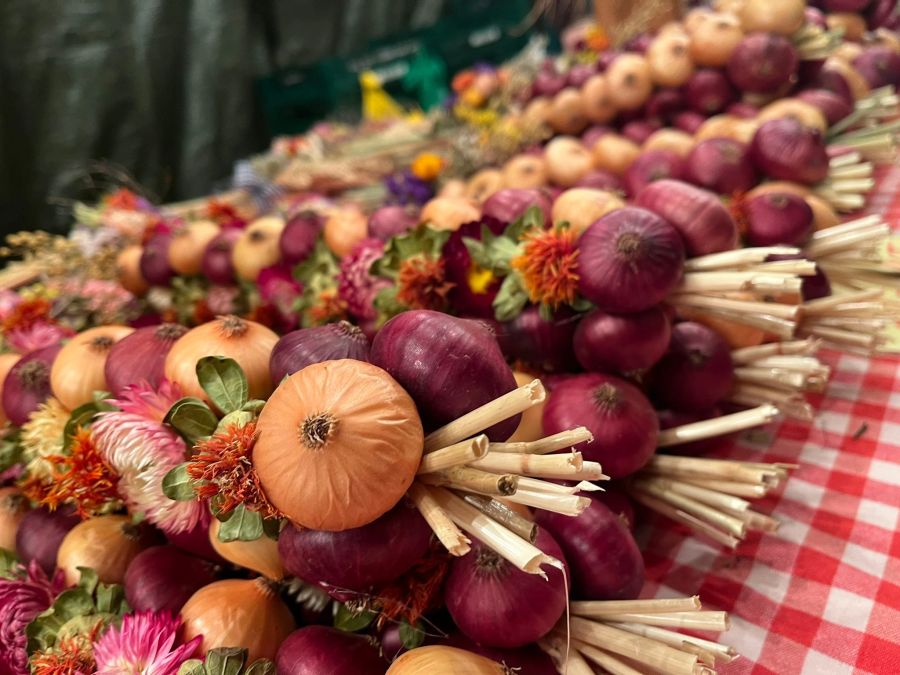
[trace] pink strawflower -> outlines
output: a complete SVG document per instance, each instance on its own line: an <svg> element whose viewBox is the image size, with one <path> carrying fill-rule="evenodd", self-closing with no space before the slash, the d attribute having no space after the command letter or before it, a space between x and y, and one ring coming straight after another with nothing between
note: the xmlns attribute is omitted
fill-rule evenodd
<svg viewBox="0 0 900 675"><path fill-rule="evenodd" d="M390 286L391 282L387 279L372 275L370 271L372 264L382 257L384 245L380 240L369 238L358 243L350 254L341 260L338 278L338 296L346 302L350 313L359 319L370 320L378 316L373 304L376 296L382 289Z"/></svg>
<svg viewBox="0 0 900 675"><path fill-rule="evenodd" d="M8 344L18 353L24 354L57 344L62 340L75 334L72 329L58 324L45 321L39 321L25 328L18 328L10 330L5 337Z"/></svg>
<svg viewBox="0 0 900 675"><path fill-rule="evenodd" d="M233 314L237 312L237 302L240 292L237 287L229 286L211 286L207 293L206 301L207 307L214 316Z"/></svg>
<svg viewBox="0 0 900 675"><path fill-rule="evenodd" d="M181 621L165 612L144 611L125 615L120 627L111 627L93 644L93 652L96 663L96 675L176 675L181 664L191 657L202 641L202 636L197 636L185 644L177 646L177 636Z"/></svg>
<svg viewBox="0 0 900 675"><path fill-rule="evenodd" d="M28 672L28 662L25 629L32 619L51 605L56 597L65 587L63 572L58 571L52 580L48 578L36 561L32 561L26 570L22 571L21 578L11 579L0 578L0 675L21 675Z"/></svg>

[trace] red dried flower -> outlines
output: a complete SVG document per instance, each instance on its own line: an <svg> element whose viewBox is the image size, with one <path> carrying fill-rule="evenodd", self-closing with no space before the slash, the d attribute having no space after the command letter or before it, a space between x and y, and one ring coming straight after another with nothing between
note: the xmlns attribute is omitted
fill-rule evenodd
<svg viewBox="0 0 900 675"><path fill-rule="evenodd" d="M234 221L240 219L238 212L232 205L214 198L210 198L207 203L207 217L220 223Z"/></svg>
<svg viewBox="0 0 900 675"><path fill-rule="evenodd" d="M7 333L16 330L28 330L37 324L46 323L49 319L52 305L49 300L42 298L34 298L30 299L24 299L12 308L7 316L3 318L2 326L3 332Z"/></svg>
<svg viewBox="0 0 900 675"><path fill-rule="evenodd" d="M415 256L403 261L399 267L397 280L398 286L397 297L400 302L412 309L444 310L448 303L447 297L454 284L445 279L445 267L443 259L434 259L424 256Z"/></svg>
<svg viewBox="0 0 900 675"><path fill-rule="evenodd" d="M122 187L104 198L103 202L106 207L114 209L129 210L138 210L139 206L139 199L137 194L126 188Z"/></svg>
<svg viewBox="0 0 900 675"><path fill-rule="evenodd" d="M317 299L317 303L308 309L308 316L312 325L321 325L347 318L347 303L339 297L337 289L329 289L320 293Z"/></svg>
<svg viewBox="0 0 900 675"><path fill-rule="evenodd" d="M410 624L414 624L424 615L441 604L441 591L444 579L449 569L449 559L447 553L440 544L434 544L425 557L410 570L388 586L379 591L375 600L375 605L381 608L377 621L378 628L382 627L388 622L403 620Z"/></svg>
<svg viewBox="0 0 900 675"><path fill-rule="evenodd" d="M567 228L545 230L532 230L525 235L523 253L511 261L512 267L521 273L525 287L532 302L545 304L555 309L564 304L570 304L575 300L578 286L577 259L579 251L576 246L577 233Z"/></svg>
<svg viewBox="0 0 900 675"><path fill-rule="evenodd" d="M38 652L31 658L31 675L87 675L95 672L96 667L92 645L100 630L104 626L104 622L101 618L95 627L87 634L77 634L67 638L61 639L57 645L43 652Z"/></svg>

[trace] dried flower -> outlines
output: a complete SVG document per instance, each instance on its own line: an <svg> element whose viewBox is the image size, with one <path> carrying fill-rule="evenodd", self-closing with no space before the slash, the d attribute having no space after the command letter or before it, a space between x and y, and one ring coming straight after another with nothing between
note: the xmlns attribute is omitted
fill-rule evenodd
<svg viewBox="0 0 900 675"><path fill-rule="evenodd" d="M397 298L400 302L412 309L444 310L447 306L447 296L454 285L445 279L445 268L443 259L434 259L424 255L410 258L403 261L400 265L397 278L398 289Z"/></svg>
<svg viewBox="0 0 900 675"><path fill-rule="evenodd" d="M92 651L92 642L104 624L103 619L98 619L97 623L88 634L77 634L60 640L57 645L44 651L38 651L31 657L31 675L93 675L95 671L95 663Z"/></svg>
<svg viewBox="0 0 900 675"><path fill-rule="evenodd" d="M522 273L524 285L532 302L545 304L555 309L564 304L570 304L575 301L578 285L577 262L578 252L576 244L577 234L569 228L557 228L548 230L531 230L524 237L523 253L511 261L512 267Z"/></svg>
<svg viewBox="0 0 900 675"><path fill-rule="evenodd" d="M185 644L176 647L181 621L164 612L145 611L125 615L120 627L111 626L93 645L93 653L96 664L96 675L177 675L180 665L191 657L202 641L202 636L197 636Z"/></svg>
<svg viewBox="0 0 900 675"><path fill-rule="evenodd" d="M372 274L370 270L373 263L383 256L384 244L379 240L370 238L362 241L355 246L351 254L341 260L338 278L338 291L340 298L346 302L350 313L361 320L373 320L377 313L374 307L374 300L379 291L390 286L390 281Z"/></svg>
<svg viewBox="0 0 900 675"><path fill-rule="evenodd" d="M442 250L446 279L453 284L448 295L452 308L462 315L484 318L494 318L494 312L492 304L500 288L502 280L494 275L491 270L482 268L474 262L464 241L468 238L481 241L484 227L495 236L501 235L506 227L505 223L493 218L486 217L479 221L464 224L450 236Z"/></svg>
<svg viewBox="0 0 900 675"><path fill-rule="evenodd" d="M448 557L445 550L438 544L433 546L423 559L398 579L377 592L374 603L380 610L377 624L380 628L389 621L393 622L401 619L412 625L416 623L423 615L440 605L442 586L449 568Z"/></svg>
<svg viewBox="0 0 900 675"><path fill-rule="evenodd" d="M307 309L308 323L313 326L320 325L344 319L347 317L347 304L339 295L337 289L333 288L324 290L318 295L316 304Z"/></svg>
<svg viewBox="0 0 900 675"><path fill-rule="evenodd" d="M51 581L36 562L32 560L27 569L20 569L18 575L11 579L0 578L0 675L18 675L28 672L28 662L25 629L32 620L51 605L56 597L65 587L64 574L59 570Z"/></svg>
<svg viewBox="0 0 900 675"><path fill-rule="evenodd" d="M41 480L51 478L51 465L46 459L51 456L61 454L63 449L63 436L70 414L55 398L50 397L30 415L28 422L23 425L20 438L27 475L31 478Z"/></svg>
<svg viewBox="0 0 900 675"><path fill-rule="evenodd" d="M23 298L4 316L2 323L2 329L5 334L15 330L26 330L37 324L44 324L50 320L51 302L45 298L39 297Z"/></svg>
<svg viewBox="0 0 900 675"><path fill-rule="evenodd" d="M445 162L441 157L433 153L423 152L416 156L411 165L411 172L417 178L423 181L433 182L440 174Z"/></svg>
<svg viewBox="0 0 900 675"><path fill-rule="evenodd" d="M34 323L26 329L15 329L6 334L6 341L17 353L24 354L57 344L62 340L74 335L75 331L67 327L52 322Z"/></svg>

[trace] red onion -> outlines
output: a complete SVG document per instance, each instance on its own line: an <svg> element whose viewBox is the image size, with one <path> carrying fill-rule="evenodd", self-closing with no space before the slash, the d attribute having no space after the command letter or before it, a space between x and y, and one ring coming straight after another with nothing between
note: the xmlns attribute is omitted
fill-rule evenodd
<svg viewBox="0 0 900 675"><path fill-rule="evenodd" d="M758 183L758 176L754 166L749 160L746 145L734 140L725 138L713 138L701 142L694 147L686 161L686 180L719 194L729 195L750 190Z"/></svg>
<svg viewBox="0 0 900 675"><path fill-rule="evenodd" d="M50 382L50 371L54 360L61 349L63 345L53 345L28 353L19 359L7 375L3 383L2 398L3 409L8 419L16 426L21 426L27 422L31 413L35 411L52 393Z"/></svg>
<svg viewBox="0 0 900 675"><path fill-rule="evenodd" d="M819 4L824 11L830 13L862 13L870 4L871 0L820 0Z"/></svg>
<svg viewBox="0 0 900 675"><path fill-rule="evenodd" d="M558 541L566 557L571 575L573 597L586 600L632 599L637 597L644 583L644 563L639 550L630 532L616 514L590 493L591 504L577 518L542 510L536 511L536 520L540 527L549 530Z"/></svg>
<svg viewBox="0 0 900 675"><path fill-rule="evenodd" d="M829 169L829 159L825 143L820 132L805 126L793 117L768 120L761 125L754 135L750 148L750 157L759 169L773 179L812 184L822 181L827 177Z"/></svg>
<svg viewBox="0 0 900 675"><path fill-rule="evenodd" d="M672 224L682 237L685 249L689 256L697 256L734 249L738 243L738 232L737 227L731 215L715 194L680 181L663 179L650 184L637 195L635 204L654 212Z"/></svg>
<svg viewBox="0 0 900 675"><path fill-rule="evenodd" d="M603 136L609 133L614 133L614 131L611 127L603 125L592 125L581 134L581 141L584 146L589 149L593 147L594 143Z"/></svg>
<svg viewBox="0 0 900 675"><path fill-rule="evenodd" d="M807 23L819 28L826 29L828 28L826 18L820 9L813 7L807 7L804 12Z"/></svg>
<svg viewBox="0 0 900 675"><path fill-rule="evenodd" d="M654 120L642 119L631 121L625 124L622 129L622 135L640 146L655 132L661 128L660 123Z"/></svg>
<svg viewBox="0 0 900 675"><path fill-rule="evenodd" d="M565 76L557 72L554 65L545 63L535 76L532 85L532 91L535 96L553 97L563 89L567 84Z"/></svg>
<svg viewBox="0 0 900 675"><path fill-rule="evenodd" d="M798 195L786 193L766 193L742 201L741 210L746 226L745 238L751 246L800 245L807 240L813 229L813 212L805 200Z"/></svg>
<svg viewBox="0 0 900 675"><path fill-rule="evenodd" d="M416 402L425 426L432 430L516 388L516 382L490 330L483 324L428 310L411 310L390 319L375 337L370 354L370 361L388 372L403 386ZM518 427L520 414L492 427L485 432L492 441L506 441Z"/></svg>
<svg viewBox="0 0 900 675"><path fill-rule="evenodd" d="M202 264L202 274L215 284L226 285L234 282L235 274L232 262L231 252L235 243L241 236L242 230L235 228L226 228L211 240L204 253Z"/></svg>
<svg viewBox="0 0 900 675"><path fill-rule="evenodd" d="M164 377L164 365L167 354L176 340L186 333L188 328L177 324L165 323L155 326L150 326L138 329L115 344L109 352L105 365L105 377L108 388L115 395L119 395L128 386L144 380L156 389Z"/></svg>
<svg viewBox="0 0 900 675"><path fill-rule="evenodd" d="M578 324L573 341L574 353L582 367L589 371L628 374L645 370L653 366L662 356L668 347L671 330L670 321L662 309L658 306L642 311L628 314L609 314L597 309L585 316Z"/></svg>
<svg viewBox="0 0 900 675"><path fill-rule="evenodd" d="M684 95L681 90L672 88L663 88L655 91L648 100L645 106L644 112L648 118L659 123L667 122L673 119L676 113L680 112L685 106L686 101Z"/></svg>
<svg viewBox="0 0 900 675"><path fill-rule="evenodd" d="M569 70L566 77L566 85L572 87L581 88L588 79L597 73L596 68L591 64L576 63Z"/></svg>
<svg viewBox="0 0 900 675"><path fill-rule="evenodd" d="M540 639L552 629L565 611L567 603L567 591L562 571L548 566L544 568L549 580L521 571L480 542L473 540L471 553L452 560L444 588L444 600L451 617L463 633L480 644L504 648L520 647ZM543 552L565 562L563 553L553 536L544 530L539 530L535 544Z"/></svg>
<svg viewBox="0 0 900 675"><path fill-rule="evenodd" d="M684 257L684 250L678 233L665 220L646 210L633 207L625 207L608 213L590 226L579 239L579 291L589 300L605 311L618 312L634 312L643 310L657 304L671 292L681 279Z"/></svg>
<svg viewBox="0 0 900 675"><path fill-rule="evenodd" d="M801 287L801 295L803 300L807 301L830 296L831 294L831 288L829 280L820 267L816 265L814 275L806 276L802 276ZM768 261L789 260L804 259L802 255L779 254L777 255L770 255L765 259Z"/></svg>
<svg viewBox="0 0 900 675"><path fill-rule="evenodd" d="M166 533L167 541L174 546L188 553L219 564L226 564L225 559L211 546L209 529L211 524L209 518L202 518L195 527L188 531L177 533Z"/></svg>
<svg viewBox="0 0 900 675"><path fill-rule="evenodd" d="M619 378L600 374L585 374L571 377L555 386L544 408L542 419L544 432L549 435L580 426L586 426L594 436L592 441L581 443L574 448L581 451L585 459L600 462L605 473L617 479L632 474L647 463L656 449L658 426L656 413L643 393L635 386Z"/></svg>
<svg viewBox="0 0 900 675"><path fill-rule="evenodd" d="M896 87L900 86L900 55L890 47L874 46L866 49L853 61L853 65L873 89L889 85Z"/></svg>
<svg viewBox="0 0 900 675"><path fill-rule="evenodd" d="M525 308L514 320L499 325L495 328L498 343L509 361L519 361L528 366L547 372L565 372L574 370L577 366L572 349L572 341L579 318L570 312L560 311L548 322L542 318L538 307L533 305Z"/></svg>
<svg viewBox="0 0 900 675"><path fill-rule="evenodd" d="M331 360L352 359L363 361L368 361L369 346L367 338L359 328L346 321L316 327L299 329L283 336L279 339L271 353L269 366L272 383L279 383L284 378L312 364Z"/></svg>
<svg viewBox="0 0 900 675"><path fill-rule="evenodd" d="M768 94L776 91L788 83L796 76L799 59L796 51L788 39L780 35L768 33L754 33L744 37L731 54L727 66L728 77L740 89L748 92Z"/></svg>
<svg viewBox="0 0 900 675"><path fill-rule="evenodd" d="M597 72L604 73L621 54L622 52L612 49L611 49L600 52L597 56L596 68Z"/></svg>
<svg viewBox="0 0 900 675"><path fill-rule="evenodd" d="M691 109L706 116L711 116L722 112L731 104L738 100L738 95L726 76L721 70L709 68L702 68L694 72L684 86L685 97Z"/></svg>
<svg viewBox="0 0 900 675"><path fill-rule="evenodd" d="M172 546L154 546L141 552L129 563L124 580L124 589L127 601L133 610L140 611L167 611L173 614L177 613L194 592L215 580L212 565L208 562L185 553Z"/></svg>
<svg viewBox="0 0 900 675"><path fill-rule="evenodd" d="M593 497L604 505L617 516L622 523L632 532L635 528L636 521L635 516L635 507L628 495L620 486L619 482L606 482L603 487L603 491L591 493Z"/></svg>
<svg viewBox="0 0 900 675"><path fill-rule="evenodd" d="M824 63L815 77L809 81L810 85L816 88L830 91L841 97L847 101L849 105L853 105L855 100L848 82L840 72Z"/></svg>
<svg viewBox="0 0 900 675"><path fill-rule="evenodd" d="M280 233L279 244L282 262L292 265L297 264L307 259L314 249L318 237L324 226L324 218L313 212L302 212L289 219Z"/></svg>
<svg viewBox="0 0 900 675"><path fill-rule="evenodd" d="M169 263L168 256L168 250L172 240L172 234L154 234L144 245L139 264L141 274L146 281L152 285L159 286L166 286L175 274Z"/></svg>
<svg viewBox="0 0 900 675"><path fill-rule="evenodd" d="M734 376L729 346L725 340L712 329L695 322L682 322L673 327L669 349L654 369L651 377L654 396L666 407L684 411L705 411L723 400L732 388Z"/></svg>
<svg viewBox="0 0 900 675"><path fill-rule="evenodd" d="M516 675L557 675L558 671L549 656L535 644L531 644L515 649L505 649L481 645L467 637L462 633L454 633L445 640L445 644L472 652L491 659L506 666L508 670Z"/></svg>
<svg viewBox="0 0 900 675"><path fill-rule="evenodd" d="M867 23L869 30L874 30L881 27L888 27L896 18L897 0L872 0L871 4L866 14Z"/></svg>
<svg viewBox="0 0 900 675"><path fill-rule="evenodd" d="M719 417L723 414L720 409L714 407L700 412L688 412L672 410L665 410L657 411L661 430ZM659 450L667 454L688 455L693 456L706 454L719 447L727 440L732 438L732 434L725 434L669 447Z"/></svg>
<svg viewBox="0 0 900 675"><path fill-rule="evenodd" d="M52 575L56 567L57 553L65 535L82 520L67 506L52 512L43 507L38 507L27 512L20 523L16 533L16 552L20 560L27 565L34 559L46 574Z"/></svg>
<svg viewBox="0 0 900 675"><path fill-rule="evenodd" d="M324 626L306 626L290 634L279 647L276 658L277 675L384 675L387 665L368 637Z"/></svg>
<svg viewBox="0 0 900 675"><path fill-rule="evenodd" d="M798 93L797 98L814 106L822 112L830 126L843 119L853 111L853 107L846 99L831 91L823 89L808 89Z"/></svg>
<svg viewBox="0 0 900 675"><path fill-rule="evenodd" d="M707 118L703 115L694 111L686 111L676 114L674 121L675 127L689 134L694 134L703 124Z"/></svg>
<svg viewBox="0 0 900 675"><path fill-rule="evenodd" d="M653 40L653 36L646 32L642 32L630 39L624 46L625 50L629 52L640 53L646 52Z"/></svg>
<svg viewBox="0 0 900 675"><path fill-rule="evenodd" d="M629 167L626 172L624 180L627 194L634 196L652 182L666 178L675 179L682 179L685 173L685 161L681 156L669 150L660 149L646 151L640 154Z"/></svg>
<svg viewBox="0 0 900 675"><path fill-rule="evenodd" d="M743 101L740 101L730 104L726 110L727 114L743 119L753 119L759 114L759 108L750 103Z"/></svg>
<svg viewBox="0 0 900 675"><path fill-rule="evenodd" d="M418 222L418 217L404 206L394 205L388 205L376 209L371 215L368 222L368 236L385 241L402 234L414 228Z"/></svg>
<svg viewBox="0 0 900 675"><path fill-rule="evenodd" d="M551 215L552 207L550 200L542 191L535 189L522 189L504 188L491 195L482 205L482 215L494 218L504 223L510 223L518 219L531 207L537 206L543 213L545 225L549 225L552 221Z"/></svg>
<svg viewBox="0 0 900 675"><path fill-rule="evenodd" d="M620 178L614 174L608 171L600 169L593 169L585 174L575 185L575 187L585 187L604 190L611 192L624 192L624 187Z"/></svg>
<svg viewBox="0 0 900 675"><path fill-rule="evenodd" d="M428 549L431 536L431 529L414 506L403 501L375 521L364 526L341 531L322 531L299 528L290 523L279 535L278 546L279 555L287 572L309 583L318 585L333 596L343 597L346 591L362 593L395 580L423 558Z"/></svg>

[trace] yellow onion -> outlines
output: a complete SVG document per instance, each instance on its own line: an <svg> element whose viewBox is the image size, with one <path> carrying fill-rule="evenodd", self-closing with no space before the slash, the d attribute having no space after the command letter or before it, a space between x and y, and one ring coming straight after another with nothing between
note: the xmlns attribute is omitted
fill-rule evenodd
<svg viewBox="0 0 900 675"><path fill-rule="evenodd" d="M332 211L326 220L323 229L323 235L326 244L333 253L339 257L343 257L349 255L357 243L366 238L368 230L368 217L356 206L343 206Z"/></svg>
<svg viewBox="0 0 900 675"><path fill-rule="evenodd" d="M730 138L746 145L750 143L756 131L758 124L755 120L739 118L731 115L717 115L706 120L697 131L694 136L696 142L716 138Z"/></svg>
<svg viewBox="0 0 900 675"><path fill-rule="evenodd" d="M518 189L532 189L544 186L547 181L547 174L545 162L542 157L529 154L521 154L510 159L502 168L504 187Z"/></svg>
<svg viewBox="0 0 900 675"><path fill-rule="evenodd" d="M568 136L558 136L548 143L545 149L545 159L549 177L556 184L563 187L573 186L593 168L591 153L578 139Z"/></svg>
<svg viewBox="0 0 900 675"><path fill-rule="evenodd" d="M261 270L277 263L280 257L280 235L285 226L285 222L283 218L276 216L266 216L255 220L247 226L232 248L232 263L238 277L243 280L255 282Z"/></svg>
<svg viewBox="0 0 900 675"><path fill-rule="evenodd" d="M453 647L436 645L415 648L405 653L395 660L387 671L386 675L504 675L509 672L506 667L497 662L471 652Z"/></svg>
<svg viewBox="0 0 900 675"><path fill-rule="evenodd" d="M666 150L674 153L681 157L687 157L690 153L694 146L694 141L693 137L686 133L676 129L664 128L658 130L649 136L642 146L643 151L658 150Z"/></svg>
<svg viewBox="0 0 900 675"><path fill-rule="evenodd" d="M805 14L806 4L805 0L749 0L742 3L737 12L745 32L766 32L789 36L796 32L805 23Z"/></svg>
<svg viewBox="0 0 900 675"><path fill-rule="evenodd" d="M464 197L435 197L425 204L420 215L420 221L428 224L433 230L445 230L454 231L466 223L478 220L480 216L480 210L469 200Z"/></svg>
<svg viewBox="0 0 900 675"><path fill-rule="evenodd" d="M858 100L866 96L870 92L870 87L868 83L859 71L852 65L839 58L829 57L825 63L824 70L833 70L843 77L847 84L854 99Z"/></svg>
<svg viewBox="0 0 900 675"><path fill-rule="evenodd" d="M220 356L234 359L243 370L247 378L250 398L264 399L273 391L269 370L269 360L278 336L268 328L256 322L230 315L221 317L192 329L176 341L166 357L164 372L168 379L180 385L185 396L193 396L208 400L196 376L196 363L205 356Z"/></svg>
<svg viewBox="0 0 900 675"><path fill-rule="evenodd" d="M536 97L526 106L522 114L522 121L526 127L536 127L544 125L547 121L551 105L550 99L544 97Z"/></svg>
<svg viewBox="0 0 900 675"><path fill-rule="evenodd" d="M106 391L105 365L109 352L114 344L134 331L131 327L116 325L109 325L90 329L75 336L62 348L53 363L50 375L50 383L53 393L62 405L70 410L91 401L95 391Z"/></svg>
<svg viewBox="0 0 900 675"><path fill-rule="evenodd" d="M17 488L13 487L0 488L0 549L11 551L16 551L16 534L20 523L29 510L27 501Z"/></svg>
<svg viewBox="0 0 900 675"><path fill-rule="evenodd" d="M552 205L552 222L557 223L564 221L568 222L573 231L580 234L601 217L612 211L625 205L620 197L609 191L592 188L572 188L559 195Z"/></svg>
<svg viewBox="0 0 900 675"><path fill-rule="evenodd" d="M573 87L566 87L554 96L548 109L547 120L552 129L558 133L569 134L576 134L583 130L588 121L586 114L585 106L581 91Z"/></svg>
<svg viewBox="0 0 900 675"><path fill-rule="evenodd" d="M828 124L824 114L816 107L802 100L795 98L785 98L776 100L763 108L757 116L757 122L762 123L769 120L790 117L794 118L807 127L816 129L823 133L827 130Z"/></svg>
<svg viewBox="0 0 900 675"><path fill-rule="evenodd" d="M508 440L508 442L528 442L538 440L544 437L542 423L542 415L545 403L543 402L528 409L522 413L520 422L514 433ZM518 386L522 386L528 384L535 379L534 375L514 370L513 374Z"/></svg>
<svg viewBox="0 0 900 675"><path fill-rule="evenodd" d="M193 276L200 273L203 258L207 245L221 230L215 222L208 220L197 220L189 223L175 231L168 249L169 265L176 273L187 276Z"/></svg>
<svg viewBox="0 0 900 675"><path fill-rule="evenodd" d="M605 75L609 88L609 94L614 105L621 110L635 110L639 108L646 102L653 90L653 83L650 66L647 59L642 55L631 53L624 53L616 58L606 71Z"/></svg>
<svg viewBox="0 0 900 675"><path fill-rule="evenodd" d="M841 13L834 13L826 15L826 21L828 28L832 30L843 29L844 34L843 39L856 42L861 40L865 34L867 29L865 18L859 14L847 12Z"/></svg>
<svg viewBox="0 0 900 675"><path fill-rule="evenodd" d="M21 355L13 353L0 354L0 400L2 400L2 391L6 378L10 371L20 359ZM6 423L8 419L2 405L0 405L0 426Z"/></svg>
<svg viewBox="0 0 900 675"><path fill-rule="evenodd" d="M606 133L597 140L592 147L593 163L595 168L606 170L621 177L641 153L640 147L629 139L614 133Z"/></svg>
<svg viewBox="0 0 900 675"><path fill-rule="evenodd" d="M444 197L459 198L464 197L466 187L466 183L459 179L448 179L441 187L437 195L439 197Z"/></svg>
<svg viewBox="0 0 900 675"><path fill-rule="evenodd" d="M657 36L650 45L647 51L647 58L653 82L660 86L671 87L678 87L684 84L694 71L694 63L689 53L691 40L687 35L676 33Z"/></svg>
<svg viewBox="0 0 900 675"><path fill-rule="evenodd" d="M732 53L744 36L739 20L733 14L719 13L713 13L704 21L698 24L691 34L691 40L689 49L691 58L698 66L717 67L725 67Z"/></svg>
<svg viewBox="0 0 900 675"><path fill-rule="evenodd" d="M218 537L220 526L218 519L213 519L209 529L209 540L214 550L226 560L234 564L254 571L274 581L281 580L284 576L284 570L278 554L278 543L266 535L252 541L239 541L223 542Z"/></svg>
<svg viewBox="0 0 900 675"><path fill-rule="evenodd" d="M105 515L90 518L81 522L69 531L62 541L57 554L57 567L64 572L67 585L74 585L80 578L79 567L88 567L95 570L101 582L120 584L124 582L126 572L129 564L141 551L152 543L146 532L139 526L132 523L130 517L122 515Z"/></svg>
<svg viewBox="0 0 900 675"><path fill-rule="evenodd" d="M116 272L119 283L128 291L137 296L141 296L149 289L149 285L141 273L140 268L140 262L143 252L143 248L139 245L133 245L125 248L119 253L116 259Z"/></svg>
<svg viewBox="0 0 900 675"><path fill-rule="evenodd" d="M487 168L479 171L472 176L467 182L464 197L465 197L477 204L481 204L489 197L496 192L504 187L503 174L497 169L491 168Z"/></svg>
<svg viewBox="0 0 900 675"><path fill-rule="evenodd" d="M275 659L279 647L284 640L295 628L294 620L289 609L278 596L269 582L261 578L252 580L234 579L216 581L196 591L181 609L185 642L201 635L200 656L205 656L210 649L240 645L248 650L247 663L260 658Z"/></svg>
<svg viewBox="0 0 900 675"><path fill-rule="evenodd" d="M581 93L583 100L583 110L588 119L594 123L603 124L613 119L617 113L617 109L610 95L609 85L604 75L600 74L595 74L588 79L581 88Z"/></svg>

